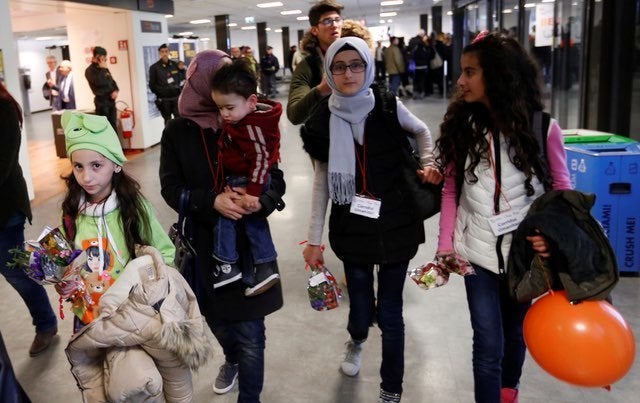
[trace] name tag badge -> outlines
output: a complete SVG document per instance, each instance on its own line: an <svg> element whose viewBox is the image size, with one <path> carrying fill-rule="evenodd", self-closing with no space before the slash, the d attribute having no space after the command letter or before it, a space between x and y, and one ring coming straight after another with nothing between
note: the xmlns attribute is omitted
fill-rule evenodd
<svg viewBox="0 0 640 403"><path fill-rule="evenodd" d="M167 80L167 82L168 84L172 84L174 81L173 77L169 77Z"/></svg>
<svg viewBox="0 0 640 403"><path fill-rule="evenodd" d="M362 195L355 195L352 201L350 209L351 213L375 219L379 218L380 211L381 205L381 201L373 198Z"/></svg>
<svg viewBox="0 0 640 403"><path fill-rule="evenodd" d="M517 228L523 219L523 215L517 212L511 211L506 211L508 212L503 212L498 215L488 218L489 223L491 227L493 234L496 236L504 235L517 229Z"/></svg>

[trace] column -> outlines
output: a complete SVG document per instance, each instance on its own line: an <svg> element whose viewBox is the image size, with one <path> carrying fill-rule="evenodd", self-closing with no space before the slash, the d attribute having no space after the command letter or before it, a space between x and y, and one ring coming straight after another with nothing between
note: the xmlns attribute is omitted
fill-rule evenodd
<svg viewBox="0 0 640 403"><path fill-rule="evenodd" d="M428 14L421 14L420 17L420 28L424 30L427 35L429 34L428 23Z"/></svg>
<svg viewBox="0 0 640 403"><path fill-rule="evenodd" d="M216 48L224 51L228 53L230 49L230 34L228 25L229 21L229 14L223 15L216 15L214 18L215 22Z"/></svg>
<svg viewBox="0 0 640 403"><path fill-rule="evenodd" d="M303 39L304 35L304 30L300 29L297 31L298 41L298 46L300 42Z"/></svg>
<svg viewBox="0 0 640 403"><path fill-rule="evenodd" d="M257 33L258 45L259 54L257 57L258 64L266 54L266 49L268 45L267 40L267 32L266 34L267 22L258 22L256 25L257 29Z"/></svg>
<svg viewBox="0 0 640 403"><path fill-rule="evenodd" d="M281 27L282 33L281 32L282 40L282 46L284 59L282 65L287 68L292 68L288 64L290 48L289 27Z"/></svg>
<svg viewBox="0 0 640 403"><path fill-rule="evenodd" d="M433 31L437 34L441 32L442 32L442 6L432 6L432 23Z"/></svg>

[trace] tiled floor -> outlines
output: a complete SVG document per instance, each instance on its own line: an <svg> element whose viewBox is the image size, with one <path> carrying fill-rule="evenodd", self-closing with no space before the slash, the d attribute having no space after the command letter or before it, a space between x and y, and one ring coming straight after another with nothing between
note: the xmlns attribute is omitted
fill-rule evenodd
<svg viewBox="0 0 640 403"><path fill-rule="evenodd" d="M319 403L376 402L378 390L381 351L379 329L373 328L365 348L361 373L353 378L344 377L338 370L347 333L345 329L348 310L347 296L340 308L326 312L316 312L310 308L306 294L307 275L298 242L305 239L312 178L312 170L307 156L302 149L297 129L283 117L282 160L287 182L286 209L271 216L270 221L282 271L285 305L281 310L268 317L265 385L261 400L267 403ZM466 403L473 401L473 384L471 370L471 333L462 278L454 277L446 287L424 292L407 280L404 295L406 334L405 369L403 402ZM60 333L51 349L37 358L29 358L28 349L34 334L28 312L16 292L1 278L0 293L4 299L0 307L0 326L18 378L35 403L81 402L81 398L64 353L64 348L71 332L71 312L65 311L66 318L59 321ZM31 152L41 148L37 155L32 154L31 162L36 190L33 225L25 230L28 238L36 237L44 226L58 224L62 185L59 176L69 167L67 160L55 158L49 113L39 113L26 120ZM610 391L574 387L550 377L528 356L524 369L520 399L521 403L560 403L633 402L640 392L640 358L636 358L634 368ZM132 157L126 169L142 183L144 193L156 207L161 222L168 228L176 214L166 206L160 195L158 176L159 146ZM614 293L616 305L640 339L640 278L622 278ZM219 351L213 360L194 375L195 402L236 402L237 387L225 396L214 395L210 386L224 358ZM444 100L429 99L422 101L406 101L407 106L436 132L446 107ZM435 252L438 217L425 221L428 240L410 265L417 265L431 258ZM327 263L339 279L343 276L341 266L333 254L326 252ZM51 304L57 309L58 303L54 289L49 288Z"/></svg>

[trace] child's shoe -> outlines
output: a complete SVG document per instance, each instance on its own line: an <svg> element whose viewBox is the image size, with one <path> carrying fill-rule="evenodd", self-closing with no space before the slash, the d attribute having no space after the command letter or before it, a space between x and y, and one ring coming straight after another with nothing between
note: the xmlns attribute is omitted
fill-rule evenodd
<svg viewBox="0 0 640 403"><path fill-rule="evenodd" d="M216 263L213 276L214 276L214 283L213 287L216 289L237 281L242 279L242 273L237 265L233 264L219 262Z"/></svg>
<svg viewBox="0 0 640 403"><path fill-rule="evenodd" d="M250 297L259 295L267 291L281 280L274 266L276 261L258 264L254 268L255 272L254 276L255 280L255 284L245 289L245 296Z"/></svg>
<svg viewBox="0 0 640 403"><path fill-rule="evenodd" d="M382 389L380 389L379 398L378 403L399 403L401 400L401 394L399 393L388 392Z"/></svg>
<svg viewBox="0 0 640 403"><path fill-rule="evenodd" d="M351 339L345 343L346 345L345 357L341 365L341 370L345 375L353 377L357 375L360 369L361 365L361 361L362 343L357 343Z"/></svg>
<svg viewBox="0 0 640 403"><path fill-rule="evenodd" d="M501 391L501 403L518 403L518 389L510 388L502 388Z"/></svg>

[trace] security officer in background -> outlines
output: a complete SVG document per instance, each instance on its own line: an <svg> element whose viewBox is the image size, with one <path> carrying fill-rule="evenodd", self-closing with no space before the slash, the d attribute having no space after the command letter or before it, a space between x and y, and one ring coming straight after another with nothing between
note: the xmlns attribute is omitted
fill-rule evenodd
<svg viewBox="0 0 640 403"><path fill-rule="evenodd" d="M158 49L161 58L149 68L149 86L151 90L156 96L155 104L163 116L165 124L170 120L172 115L175 118L179 117L178 106L178 100L181 90L180 84L181 80L179 69L177 63L169 59L169 49L166 44L162 44Z"/></svg>
<svg viewBox="0 0 640 403"><path fill-rule="evenodd" d="M106 116L113 128L117 131L117 116L115 102L118 95L119 89L110 72L107 66L107 51L103 47L97 46L93 49L93 57L92 62L85 71L85 76L94 95L95 115Z"/></svg>

